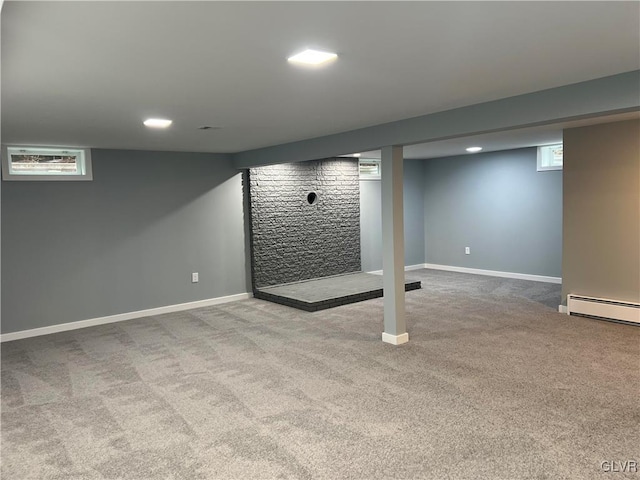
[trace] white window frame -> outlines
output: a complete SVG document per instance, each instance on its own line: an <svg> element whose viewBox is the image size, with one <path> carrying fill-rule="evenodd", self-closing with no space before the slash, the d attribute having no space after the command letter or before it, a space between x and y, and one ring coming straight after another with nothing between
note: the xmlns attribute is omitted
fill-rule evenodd
<svg viewBox="0 0 640 480"><path fill-rule="evenodd" d="M92 171L91 150L87 148L69 147L17 146L19 145L7 145L2 147L2 177L3 181L89 181L93 180ZM46 173L40 172L34 173L16 172L12 171L11 166L10 157L15 154L70 155L76 156L76 163L78 167L78 173L58 172L52 172Z"/></svg>
<svg viewBox="0 0 640 480"><path fill-rule="evenodd" d="M543 145L537 147L537 171L554 171L563 169L563 165L544 165L544 159L545 155L547 155L546 151L554 147L563 146L562 142L557 144Z"/></svg>
<svg viewBox="0 0 640 480"><path fill-rule="evenodd" d="M381 160L373 158L359 158L358 164L359 174L359 180L380 180L381 178L380 173L374 174L361 173L360 168L361 163L376 163L378 166L378 172L381 172Z"/></svg>

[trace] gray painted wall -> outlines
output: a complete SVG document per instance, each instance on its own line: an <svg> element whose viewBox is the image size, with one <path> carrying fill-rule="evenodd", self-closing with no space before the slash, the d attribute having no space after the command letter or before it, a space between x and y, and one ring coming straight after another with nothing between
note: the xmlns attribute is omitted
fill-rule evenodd
<svg viewBox="0 0 640 480"><path fill-rule="evenodd" d="M424 160L404 160L404 194L403 198L404 210L405 260L405 265L413 265L425 263L424 222L424 186L423 182L424 170ZM360 180L360 187L362 271L373 271L382 269L382 238L381 215L381 180Z"/></svg>
<svg viewBox="0 0 640 480"><path fill-rule="evenodd" d="M625 301L640 302L640 121L628 121L564 130L564 213L563 301L566 305L566 295L571 293Z"/></svg>
<svg viewBox="0 0 640 480"><path fill-rule="evenodd" d="M251 235L254 284L256 288L302 280L359 271L361 263L360 244L359 176L357 159L328 159L317 161L269 166L249 169L249 177L251 212ZM308 204L307 195L312 192L318 196L314 204Z"/></svg>
<svg viewBox="0 0 640 480"><path fill-rule="evenodd" d="M105 150L92 150L94 181L88 182L2 182L2 333L10 332L246 292L241 173L234 169L227 155ZM197 270L201 282L192 285L190 275Z"/></svg>
<svg viewBox="0 0 640 480"><path fill-rule="evenodd" d="M536 147L507 151L425 160L425 238L427 263L509 272L561 277L562 253L562 171L536 172ZM464 255L465 246L471 247L471 255Z"/></svg>
<svg viewBox="0 0 640 480"><path fill-rule="evenodd" d="M361 214L360 223L361 252L362 260L361 267L362 271L373 271L382 269L382 237L381 214L381 184L380 180L362 180L359 182L360 188L360 210Z"/></svg>
<svg viewBox="0 0 640 480"><path fill-rule="evenodd" d="M424 199L425 190L423 181L425 164L422 160L404 160L404 224L405 246L405 265L413 265L425 263L425 222Z"/></svg>

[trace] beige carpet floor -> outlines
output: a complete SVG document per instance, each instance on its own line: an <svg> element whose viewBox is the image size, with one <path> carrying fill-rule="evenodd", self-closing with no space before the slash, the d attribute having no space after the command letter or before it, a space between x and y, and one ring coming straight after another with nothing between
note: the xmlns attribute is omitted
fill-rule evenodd
<svg viewBox="0 0 640 480"><path fill-rule="evenodd" d="M636 473L606 473L602 462L640 460L640 328L557 314L560 286L421 269L410 274L423 281L423 288L405 294L410 343L397 347L382 343L382 298L311 313L255 299L22 340L2 344L1 479L366 479L557 479L640 478Z"/></svg>

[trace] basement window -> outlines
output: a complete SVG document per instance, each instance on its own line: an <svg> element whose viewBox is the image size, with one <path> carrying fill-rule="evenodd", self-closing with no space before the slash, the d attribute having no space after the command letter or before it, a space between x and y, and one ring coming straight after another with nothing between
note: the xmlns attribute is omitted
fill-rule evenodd
<svg viewBox="0 0 640 480"><path fill-rule="evenodd" d="M381 177L380 160L376 159L359 159L359 176L361 180L379 180Z"/></svg>
<svg viewBox="0 0 640 480"><path fill-rule="evenodd" d="M59 147L43 147L7 146L2 153L2 180L46 181L59 180L92 180L91 156L90 149Z"/></svg>
<svg viewBox="0 0 640 480"><path fill-rule="evenodd" d="M537 156L537 171L562 170L563 166L563 144L557 144L538 147Z"/></svg>

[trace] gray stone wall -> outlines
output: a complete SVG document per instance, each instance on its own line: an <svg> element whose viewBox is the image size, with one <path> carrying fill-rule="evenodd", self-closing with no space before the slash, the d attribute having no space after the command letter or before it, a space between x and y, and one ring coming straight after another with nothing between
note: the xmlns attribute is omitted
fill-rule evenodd
<svg viewBox="0 0 640 480"><path fill-rule="evenodd" d="M249 185L251 220L252 269L254 288L358 271L361 269L360 231L359 178L357 159L335 159L260 167L249 169Z"/></svg>

